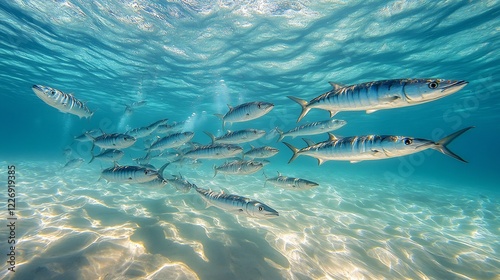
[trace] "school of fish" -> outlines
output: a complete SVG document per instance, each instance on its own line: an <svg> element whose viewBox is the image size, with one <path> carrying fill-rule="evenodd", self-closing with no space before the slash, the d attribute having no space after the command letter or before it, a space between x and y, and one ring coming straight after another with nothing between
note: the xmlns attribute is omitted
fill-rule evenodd
<svg viewBox="0 0 500 280"><path fill-rule="evenodd" d="M319 184L308 179L285 176L278 172L278 176L269 179L262 170L270 162L264 159L275 156L279 151L278 147L267 146L255 147L249 143L250 149L245 151L240 144L253 142L266 135L278 135L277 142L283 141L286 136L293 137L322 134L329 135L325 141L317 143L305 138L306 147L299 148L287 142L282 143L293 152L288 164L301 155L316 158L319 166L327 161L348 161L352 163L371 160L380 160L404 156L430 149L436 150L462 162L468 162L449 149L448 145L455 139L473 127L467 127L453 133L437 141L409 136L387 135L357 135L337 138L332 132L348 124L346 120L332 119L311 122L286 130L277 127L269 132L252 128L233 131L225 130L227 124L246 122L263 117L271 111L275 105L269 102L259 101L251 101L233 107L229 105L226 114L213 114L221 120L222 130L227 132L223 135L217 136L208 131L203 131L210 138L210 143L203 144L192 142L196 131L185 131L185 121L174 122L164 118L147 125L122 132L106 132L98 130L90 130L73 139L79 142L91 142L91 151L89 164L95 160L112 166L102 169L99 180L161 188L170 185L179 191L187 193L194 189L207 204L221 209L226 212L264 219L279 217L279 212L264 203L248 197L198 187L180 174L165 178L163 173L170 164L194 166L200 164L202 160L218 161L222 159L227 160L220 164L213 164L214 176L247 176L260 171L265 177L264 186L269 184L284 190L305 191L318 187ZM341 111L365 111L369 113L384 109L394 109L426 103L448 96L464 88L469 82L461 80L429 79L394 79L347 85L330 82L332 89L308 101L299 97L287 96L292 100L299 104L301 109L297 122L301 121L311 109L320 109L329 111L331 118ZM44 85L33 85L32 90L42 101L64 113L72 114L82 118L91 118L94 114L86 104L72 95ZM78 169L85 160L81 158L71 158L72 152L71 147L64 150L67 161L62 170ZM133 159L138 165L122 165L118 163L126 153L127 148L144 153L142 157ZM124 113L130 115L134 110L147 105L147 100L142 100L126 105ZM161 160L165 163L158 169L148 163L153 159ZM144 145L139 148L137 143L142 137ZM95 147L102 149L96 154Z"/></svg>

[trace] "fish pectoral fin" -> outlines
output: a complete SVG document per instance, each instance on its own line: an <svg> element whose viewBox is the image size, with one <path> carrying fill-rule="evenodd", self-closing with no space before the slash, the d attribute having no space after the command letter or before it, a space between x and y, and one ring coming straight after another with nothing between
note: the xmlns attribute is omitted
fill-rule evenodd
<svg viewBox="0 0 500 280"><path fill-rule="evenodd" d="M318 163L318 165L322 165L326 160L318 158L317 157Z"/></svg>
<svg viewBox="0 0 500 280"><path fill-rule="evenodd" d="M379 110L375 110L373 109L371 110L366 110L366 113L369 114L373 113Z"/></svg>
<svg viewBox="0 0 500 280"><path fill-rule="evenodd" d="M379 154L377 153L381 152L375 149L371 149L371 154L374 155Z"/></svg>
<svg viewBox="0 0 500 280"><path fill-rule="evenodd" d="M329 110L330 115L330 119L331 118L336 115L339 111L331 110Z"/></svg>

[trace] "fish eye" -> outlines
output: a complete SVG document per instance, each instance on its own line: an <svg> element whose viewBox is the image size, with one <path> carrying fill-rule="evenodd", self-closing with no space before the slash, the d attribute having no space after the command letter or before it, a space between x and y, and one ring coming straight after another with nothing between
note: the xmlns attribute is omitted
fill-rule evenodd
<svg viewBox="0 0 500 280"><path fill-rule="evenodd" d="M439 85L438 82L430 82L428 85L429 88L432 89L436 89L438 86Z"/></svg>
<svg viewBox="0 0 500 280"><path fill-rule="evenodd" d="M407 145L411 145L413 141L411 140L413 139L408 139L408 138L404 140L404 144Z"/></svg>
<svg viewBox="0 0 500 280"><path fill-rule="evenodd" d="M257 104L257 105L259 109L261 108L262 104L260 103Z"/></svg>
<svg viewBox="0 0 500 280"><path fill-rule="evenodd" d="M259 206L258 209L259 211L263 211L263 207L261 206Z"/></svg>

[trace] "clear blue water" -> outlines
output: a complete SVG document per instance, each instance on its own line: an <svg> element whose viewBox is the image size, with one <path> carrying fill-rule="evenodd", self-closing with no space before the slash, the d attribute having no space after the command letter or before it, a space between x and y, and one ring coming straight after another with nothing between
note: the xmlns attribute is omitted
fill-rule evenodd
<svg viewBox="0 0 500 280"><path fill-rule="evenodd" d="M118 279L123 278L178 279L371 279L378 278L449 279L495 279L500 277L499 184L500 151L495 146L500 133L499 54L500 5L498 1L181 1L15 1L0 3L0 119L0 174L7 174L7 165L16 165L18 172L18 272L9 274L5 265L7 242L0 243L2 266L0 275L14 279ZM159 190L97 181L103 164L89 164L64 172L59 169L67 162L62 150L71 147L73 157L90 158L90 144L73 144L73 137L93 128L118 133L165 118L171 121L188 120L185 129L195 131L195 142L208 143L210 139L201 131L220 133L221 122L212 114L227 112L227 106L259 100L275 103L275 107L268 115L250 122L232 124L231 129L256 128L270 131L274 128L292 129L301 108L285 96L291 95L309 100L331 89L328 81L350 84L386 79L430 77L468 80L469 84L456 94L422 105L373 113L341 112L336 117L349 123L335 133L341 136L376 134L405 135L436 140L436 133L445 135L471 125L476 127L455 140L449 147L470 163L462 163L435 151L414 156L356 163L330 161L318 167L314 158L302 157L287 165L291 152L271 135L252 144L275 146L281 150L264 169L267 174L281 173L314 180L321 186L305 192L292 192L263 186L264 178L260 172L249 176L213 176L212 165L223 161L206 161L197 167L183 165L166 169L165 175L181 173L201 187L227 191L263 201L280 212L279 219L261 220L233 215L213 207L206 208L197 193L179 193L169 185ZM59 112L39 100L30 88L37 83L73 93L96 112L90 120ZM147 104L127 116L122 105L146 99ZM328 119L327 111L312 110L302 122ZM131 159L142 153L129 148L120 164L132 164ZM299 138L288 141L300 147L305 146ZM326 139L326 134L310 137L317 141Z"/></svg>

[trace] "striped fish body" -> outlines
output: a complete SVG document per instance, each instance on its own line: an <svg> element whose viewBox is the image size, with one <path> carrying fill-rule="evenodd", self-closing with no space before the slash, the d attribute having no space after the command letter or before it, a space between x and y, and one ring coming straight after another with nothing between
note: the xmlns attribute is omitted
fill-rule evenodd
<svg viewBox="0 0 500 280"><path fill-rule="evenodd" d="M266 185L269 181L269 183L277 187L290 190L296 190L298 191L311 189L320 185L314 182L299 178L295 178L291 177L283 176L279 173L278 172L278 176L273 178L266 179Z"/></svg>
<svg viewBox="0 0 500 280"><path fill-rule="evenodd" d="M266 114L272 110L274 106L274 104L266 102L259 101L255 102L250 102L239 105L235 107L228 105L229 111L224 115L218 114L214 114L222 120L223 124L223 130L226 123L243 122L255 119L260 117Z"/></svg>
<svg viewBox="0 0 500 280"><path fill-rule="evenodd" d="M74 158L76 159L69 160L63 167L65 170L78 168L84 161L84 159L82 158Z"/></svg>
<svg viewBox="0 0 500 280"><path fill-rule="evenodd" d="M252 174L263 168L264 165L262 163L254 161L247 161L238 160L234 161L228 162L220 166L214 166L214 178L217 174L218 173L222 173L232 175L245 175Z"/></svg>
<svg viewBox="0 0 500 280"><path fill-rule="evenodd" d="M150 188L161 188L167 185L169 181L165 180L165 179L160 177L156 177L156 178L150 181L146 182L138 183L142 186Z"/></svg>
<svg viewBox="0 0 500 280"><path fill-rule="evenodd" d="M227 144L212 144L210 145L199 146L194 149L189 151L184 154L184 157L188 158L197 159L219 159L233 157L237 155L242 153L243 149L239 146Z"/></svg>
<svg viewBox="0 0 500 280"><path fill-rule="evenodd" d="M155 170L137 166L120 166L116 165L116 166L110 168L104 169L101 173L101 177L109 182L126 183L142 183L154 180L156 178L158 178L158 172Z"/></svg>
<svg viewBox="0 0 500 280"><path fill-rule="evenodd" d="M272 208L261 202L248 198L236 195L231 194L227 194L223 192L216 192L209 190L196 187L196 190L202 197L207 203L228 212L249 216L249 217L265 219L274 218L279 216L278 212Z"/></svg>
<svg viewBox="0 0 500 280"><path fill-rule="evenodd" d="M163 150L171 148L175 148L183 145L190 141L194 136L194 132L184 132L180 133L175 133L164 137L159 139L153 143L149 149L150 150L158 150L163 151Z"/></svg>
<svg viewBox="0 0 500 280"><path fill-rule="evenodd" d="M131 146L136 142L136 138L133 137L129 135L123 134L116 133L112 134L104 134L100 136L93 138L93 141L94 145L99 147L103 149L123 149L127 148Z"/></svg>
<svg viewBox="0 0 500 280"><path fill-rule="evenodd" d="M444 154L452 157L463 162L467 162L447 148L447 145L462 134L473 127L468 127L447 136L437 142L425 139L402 136L384 135L372 135L347 137L339 139L330 134L330 140L315 144L307 141L309 146L301 149L298 149L289 144L284 142L294 153L289 163L295 159L298 155L305 155L313 157L317 159L319 164L329 160L349 161L353 163L368 160L378 160L403 156L408 155L429 149L434 149Z"/></svg>
<svg viewBox="0 0 500 280"><path fill-rule="evenodd" d="M276 129L280 135L278 141L280 141L285 137L290 136L294 138L298 136L309 135L315 135L330 132L340 128L347 124L347 122L343 120L332 119L328 120L308 123L294 128L286 132L283 132L278 129Z"/></svg>
<svg viewBox="0 0 500 280"><path fill-rule="evenodd" d="M94 156L93 154L92 157L90 161L88 162L91 163L94 159L98 159L102 161L115 162L119 161L123 156L124 154L124 152L119 150L113 149L108 149L103 151L99 154Z"/></svg>
<svg viewBox="0 0 500 280"><path fill-rule="evenodd" d="M278 149L270 146L256 147L258 148L251 146L251 150L248 151L244 153L244 157L251 158L251 159L258 158L268 158L273 156L277 154L279 151Z"/></svg>
<svg viewBox="0 0 500 280"><path fill-rule="evenodd" d="M162 119L160 120L159 120L147 126L147 127L153 131L155 131L160 125L164 125L167 124L168 120L169 119Z"/></svg>
<svg viewBox="0 0 500 280"><path fill-rule="evenodd" d="M392 80L384 80L346 86L329 82L334 88L330 91L325 93L315 98L308 102L295 97L289 96L289 98L300 104L302 108L302 112L297 121L299 121L313 108L328 110L331 117L340 111L358 111L362 110L371 113L378 110L396 108L416 105L432 101L447 96L456 92L466 86L468 82L461 80L427 79L396 79Z"/></svg>
<svg viewBox="0 0 500 280"><path fill-rule="evenodd" d="M143 127L132 129L126 132L125 134L135 138L137 139L146 137L152 134L154 130L148 126L144 127Z"/></svg>
<svg viewBox="0 0 500 280"><path fill-rule="evenodd" d="M212 139L212 143L231 144L237 144L244 143L256 140L264 136L265 132L264 130L250 129L246 129L244 130L232 131L228 131L226 134L219 137L216 137L212 134L208 132L204 132Z"/></svg>
<svg viewBox="0 0 500 280"><path fill-rule="evenodd" d="M157 127L156 132L160 134L164 134L171 133L180 132L183 128L186 122L187 121L182 121L180 122L174 122L171 124L162 124Z"/></svg>
<svg viewBox="0 0 500 280"><path fill-rule="evenodd" d="M79 116L81 118L90 118L94 113L81 101L77 99L71 94L67 94L59 90L49 87L41 85L33 85L32 89L37 96L48 105L53 107L64 113L67 113Z"/></svg>
<svg viewBox="0 0 500 280"><path fill-rule="evenodd" d="M196 188L196 185L195 185L191 183L187 180L181 176L178 176L172 175L173 178L168 180L171 185L175 187L178 191L185 193L189 192L191 189L192 188Z"/></svg>

